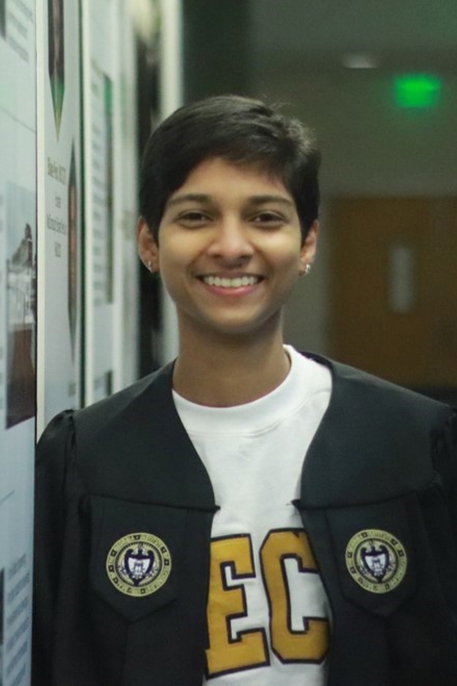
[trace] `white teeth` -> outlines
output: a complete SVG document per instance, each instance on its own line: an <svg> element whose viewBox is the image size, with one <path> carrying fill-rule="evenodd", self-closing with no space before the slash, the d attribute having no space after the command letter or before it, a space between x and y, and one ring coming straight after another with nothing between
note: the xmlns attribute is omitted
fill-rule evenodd
<svg viewBox="0 0 457 686"><path fill-rule="evenodd" d="M212 286L227 288L238 288L246 286L250 286L254 285L260 281L259 277L255 276L245 276L232 278L213 276L206 276L202 279L207 285Z"/></svg>

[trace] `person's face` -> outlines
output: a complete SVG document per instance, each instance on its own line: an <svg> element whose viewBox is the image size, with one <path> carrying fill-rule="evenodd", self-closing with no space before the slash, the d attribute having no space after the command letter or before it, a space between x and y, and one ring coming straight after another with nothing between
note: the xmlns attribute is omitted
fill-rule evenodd
<svg viewBox="0 0 457 686"><path fill-rule="evenodd" d="M160 248L155 242L147 224L140 218L138 230L140 256L145 264L152 263L152 268L160 272L163 281L177 308L181 337L185 336L190 329L233 336L253 336L278 329L281 325L281 310L298 276L314 258L317 234L317 222L313 225L303 245L299 221L294 200L281 181L263 173L256 168L236 166L220 158L211 158L201 163L190 173L185 182L168 200L159 228Z"/></svg>

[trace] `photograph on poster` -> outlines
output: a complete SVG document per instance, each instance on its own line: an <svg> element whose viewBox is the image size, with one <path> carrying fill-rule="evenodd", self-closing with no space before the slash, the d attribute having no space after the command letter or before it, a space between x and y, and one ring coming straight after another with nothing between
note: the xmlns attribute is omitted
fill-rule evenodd
<svg viewBox="0 0 457 686"><path fill-rule="evenodd" d="M106 281L106 296L107 302L113 302L114 296L113 288L114 252L114 177L113 161L114 157L113 118L113 84L110 78L104 74L105 123L106 141L106 198L107 220L106 226L107 230L107 258Z"/></svg>
<svg viewBox="0 0 457 686"><path fill-rule="evenodd" d="M6 315L7 319L7 372L6 427L9 428L35 415L35 347L36 325L36 211L34 194L27 190L9 182L6 187L7 251L6 279L7 289Z"/></svg>
<svg viewBox="0 0 457 686"><path fill-rule="evenodd" d="M68 195L68 311L72 358L74 362L77 314L77 290L78 286L77 267L77 261L78 257L77 253L78 237L77 233L78 217L78 209L77 180L75 154L74 144L73 142L72 147L69 176Z"/></svg>
<svg viewBox="0 0 457 686"><path fill-rule="evenodd" d="M6 34L6 0L0 0L0 38L5 38ZM1 676L1 671L0 674Z"/></svg>
<svg viewBox="0 0 457 686"><path fill-rule="evenodd" d="M48 65L57 137L59 134L62 114L65 85L64 56L64 19L63 0L48 0Z"/></svg>

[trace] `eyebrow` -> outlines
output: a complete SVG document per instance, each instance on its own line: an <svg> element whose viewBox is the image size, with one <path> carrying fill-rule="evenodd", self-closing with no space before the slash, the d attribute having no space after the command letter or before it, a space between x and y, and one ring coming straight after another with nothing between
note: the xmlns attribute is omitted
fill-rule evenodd
<svg viewBox="0 0 457 686"><path fill-rule="evenodd" d="M189 193L175 197L168 201L167 207L178 205L187 202L199 202L208 204L214 202L214 198L210 195L204 194ZM270 202L283 204L293 208L295 207L294 203L283 196L271 194L261 195L252 196L247 199L249 205L261 205Z"/></svg>

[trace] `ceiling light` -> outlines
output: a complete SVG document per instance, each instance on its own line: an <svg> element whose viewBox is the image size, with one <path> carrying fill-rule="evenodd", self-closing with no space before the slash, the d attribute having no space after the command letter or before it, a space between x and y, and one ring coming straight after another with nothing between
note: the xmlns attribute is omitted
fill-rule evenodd
<svg viewBox="0 0 457 686"><path fill-rule="evenodd" d="M378 63L374 57L370 55L366 54L359 54L351 53L343 56L341 61L344 66L351 69L372 69L378 67Z"/></svg>

